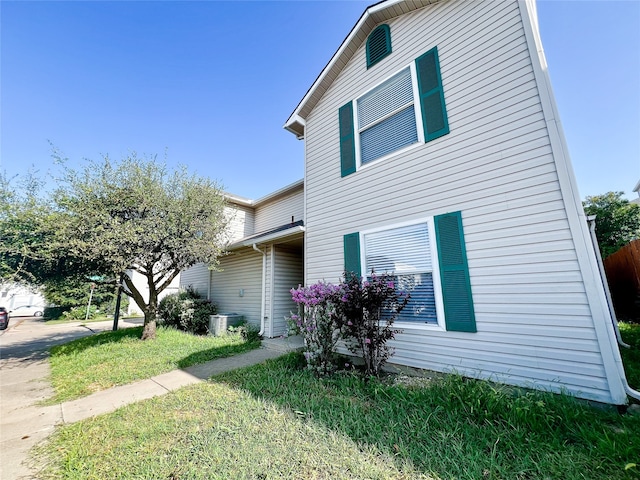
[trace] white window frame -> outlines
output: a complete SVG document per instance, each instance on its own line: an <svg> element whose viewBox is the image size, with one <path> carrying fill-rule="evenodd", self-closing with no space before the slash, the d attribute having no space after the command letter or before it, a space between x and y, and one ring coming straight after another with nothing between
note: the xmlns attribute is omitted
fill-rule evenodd
<svg viewBox="0 0 640 480"><path fill-rule="evenodd" d="M399 155L425 144L425 138L420 98L419 93L416 67L414 61L406 65L386 77L381 81L354 99L352 103L353 109L354 140L356 159L356 171L369 166L388 159L394 156ZM363 131L367 130L391 117L400 111L408 107L406 106L389 114L363 129L359 128L359 123L358 100L359 100L407 68L409 68L411 77L413 97L414 114L416 122L417 136L418 140L414 143L401 148L369 162L363 165L361 161L361 147L360 136Z"/></svg>
<svg viewBox="0 0 640 480"><path fill-rule="evenodd" d="M446 331L445 317L439 263L435 233L434 218L432 216L418 219L401 222L370 229L359 232L361 276L364 280L371 273L367 271L366 255L367 247L365 236L369 234L387 231L408 226L422 224L426 224L429 237L430 251L432 263L432 271L423 273L431 273L433 281L437 324L430 324L397 320L394 325L407 329L429 330Z"/></svg>

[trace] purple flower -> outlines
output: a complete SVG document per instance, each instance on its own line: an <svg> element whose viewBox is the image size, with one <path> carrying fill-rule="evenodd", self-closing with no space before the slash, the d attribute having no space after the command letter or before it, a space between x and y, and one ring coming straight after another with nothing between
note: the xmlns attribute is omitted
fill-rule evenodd
<svg viewBox="0 0 640 480"><path fill-rule="evenodd" d="M371 339L367 338L365 338L365 344L371 344Z"/></svg>
<svg viewBox="0 0 640 480"><path fill-rule="evenodd" d="M391 289L392 289L396 288L394 286L394 282L391 281L387 283L387 287Z"/></svg>

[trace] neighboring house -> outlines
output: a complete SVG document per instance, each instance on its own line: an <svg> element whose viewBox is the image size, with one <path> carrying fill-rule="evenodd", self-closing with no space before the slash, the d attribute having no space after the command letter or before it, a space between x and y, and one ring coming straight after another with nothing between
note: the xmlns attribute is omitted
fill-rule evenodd
<svg viewBox="0 0 640 480"><path fill-rule="evenodd" d="M247 321L260 329L261 333L268 337L282 336L288 332L285 317L297 309L291 298L290 289L303 283L304 182L300 180L286 187L255 201L232 195L227 195L228 205L227 210L231 223L226 256L220 257L220 264L217 270L210 270L206 264L200 264L181 273L180 287L192 286L203 296L209 298L217 305L219 313L235 313L243 315Z"/></svg>
<svg viewBox="0 0 640 480"><path fill-rule="evenodd" d="M635 192L638 194L638 198L631 200L631 203L636 203L640 204L640 179L632 191Z"/></svg>
<svg viewBox="0 0 640 480"><path fill-rule="evenodd" d="M10 311L20 306L33 306L46 307L46 301L39 289L15 283L0 283L0 305Z"/></svg>
<svg viewBox="0 0 640 480"><path fill-rule="evenodd" d="M256 202L230 197L232 207L242 216L228 256L221 258L222 272L209 272L204 265L182 275L218 303L221 312L244 314L253 324L262 321L266 337L284 333L282 318L291 302L287 291L299 283L338 282L346 269L367 276L372 270L395 274L399 288L411 290L412 299L396 326L403 331L393 340L394 363L558 392L564 391L582 398L616 404L626 403L628 389L612 320L553 97L537 25L534 1L390 0L369 6L287 121L284 127L305 141L305 179Z"/></svg>
<svg viewBox="0 0 640 480"><path fill-rule="evenodd" d="M146 303L148 302L149 296L149 288L146 277L140 273L133 270L128 270L126 273L131 279L134 284L143 297ZM163 290L158 296L158 301L162 300L167 295L178 292L180 284L180 274L173 279L173 280L168 287ZM144 315L142 311L131 296L129 298L129 302L127 312L128 315L133 315L140 316Z"/></svg>

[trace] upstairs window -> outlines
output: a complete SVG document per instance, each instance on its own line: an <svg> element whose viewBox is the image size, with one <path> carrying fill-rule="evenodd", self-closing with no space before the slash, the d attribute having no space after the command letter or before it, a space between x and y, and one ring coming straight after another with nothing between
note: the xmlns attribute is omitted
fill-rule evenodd
<svg viewBox="0 0 640 480"><path fill-rule="evenodd" d="M411 74L410 67L402 71L367 94L357 100L358 121L361 157L360 162L364 164L418 141Z"/></svg>
<svg viewBox="0 0 640 480"><path fill-rule="evenodd" d="M367 39L366 47L367 69L370 68L392 52L390 30L389 25L383 24L374 29Z"/></svg>
<svg viewBox="0 0 640 480"><path fill-rule="evenodd" d="M341 170L342 177L352 174L361 166L391 154L418 142L428 142L449 133L448 123L437 49L434 47L385 81L360 97L348 103L339 109L339 123Z"/></svg>

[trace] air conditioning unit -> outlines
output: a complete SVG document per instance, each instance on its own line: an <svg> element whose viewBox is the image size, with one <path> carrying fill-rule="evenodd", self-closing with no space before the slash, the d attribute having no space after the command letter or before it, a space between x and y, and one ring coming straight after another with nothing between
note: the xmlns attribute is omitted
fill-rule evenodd
<svg viewBox="0 0 640 480"><path fill-rule="evenodd" d="M229 327L233 327L241 325L244 321L244 315L232 313L212 315L211 314L209 324L209 334L217 336L226 335Z"/></svg>

